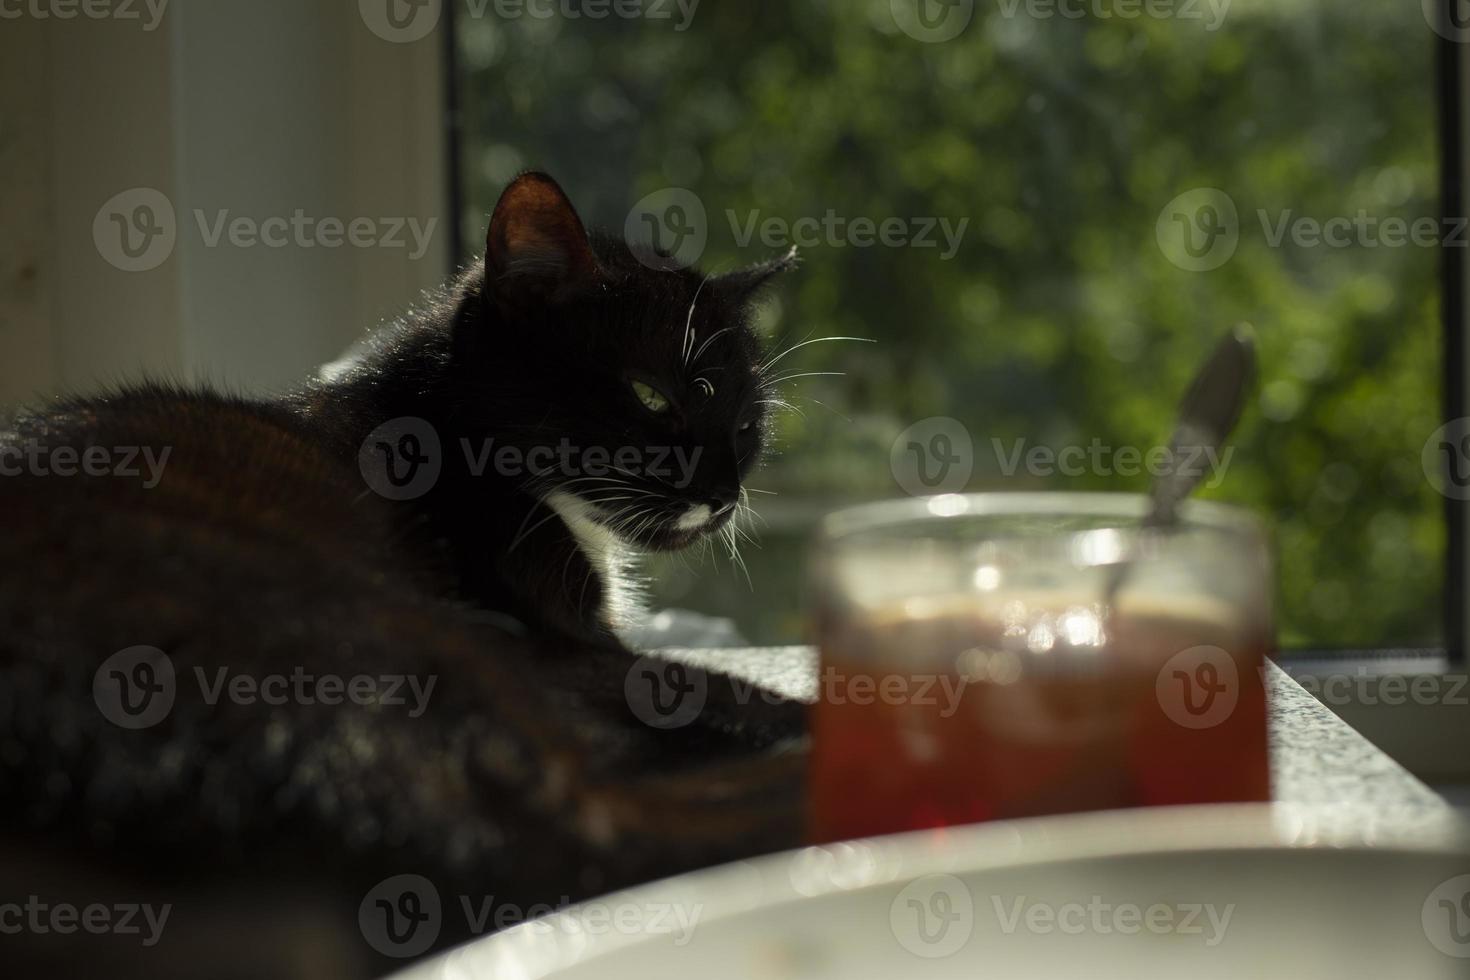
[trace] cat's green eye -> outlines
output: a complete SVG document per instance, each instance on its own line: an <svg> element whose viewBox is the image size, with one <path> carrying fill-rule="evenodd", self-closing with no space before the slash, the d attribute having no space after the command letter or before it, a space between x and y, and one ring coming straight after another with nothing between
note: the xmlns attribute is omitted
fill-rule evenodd
<svg viewBox="0 0 1470 980"><path fill-rule="evenodd" d="M649 410L657 414L662 414L670 410L670 403L667 397L651 386L643 382L635 380L630 383L632 388L639 401Z"/></svg>

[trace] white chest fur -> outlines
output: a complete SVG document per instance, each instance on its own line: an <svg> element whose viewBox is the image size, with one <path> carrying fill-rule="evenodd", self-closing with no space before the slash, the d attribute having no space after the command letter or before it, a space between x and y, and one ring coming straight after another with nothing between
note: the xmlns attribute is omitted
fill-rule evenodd
<svg viewBox="0 0 1470 980"><path fill-rule="evenodd" d="M645 612L643 586L636 574L636 554L613 531L593 517L594 506L572 494L556 490L545 498L545 502L561 519L573 536L580 551L602 582L602 619L614 631L625 629L637 624Z"/></svg>

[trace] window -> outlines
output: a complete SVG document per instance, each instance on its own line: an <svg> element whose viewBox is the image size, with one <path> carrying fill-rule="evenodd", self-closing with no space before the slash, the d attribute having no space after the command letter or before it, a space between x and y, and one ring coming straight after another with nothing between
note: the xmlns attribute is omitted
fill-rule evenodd
<svg viewBox="0 0 1470 980"><path fill-rule="evenodd" d="M757 644L800 640L799 585L806 537L816 516L841 503L956 482L970 489L1145 489L1149 449L1166 442L1173 407L1197 364L1227 327L1248 321L1258 337L1262 376L1230 457L1220 459L1201 493L1254 508L1275 526L1280 584L1278 616L1282 648L1426 647L1444 643L1446 506L1426 467L1442 417L1442 247L1470 241L1466 228L1441 219L1435 34L1419 4L1380 0L1343 4L1247 0L1149 5L1011 0L928 8L921 22L903 2L798 0L785 4L634 4L641 16L595 19L455 5L462 255L480 250L484 219L505 181L531 165L556 173L591 222L623 229L634 201L686 202L684 231L704 239L700 263L725 267L766 257L789 239L804 242L804 263L764 309L773 345L837 335L879 342L812 344L786 357L794 373L824 372L793 381L778 453L756 477L759 545L743 549L751 583L726 560L659 562L655 602L731 616Z"/></svg>

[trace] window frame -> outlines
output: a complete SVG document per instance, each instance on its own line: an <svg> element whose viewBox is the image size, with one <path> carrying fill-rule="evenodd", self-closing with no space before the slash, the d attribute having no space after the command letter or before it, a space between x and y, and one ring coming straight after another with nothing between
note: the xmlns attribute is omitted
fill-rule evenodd
<svg viewBox="0 0 1470 980"><path fill-rule="evenodd" d="M1464 190L1467 164L1465 152L1466 110L1465 88L1470 82L1470 59L1464 58L1464 44L1436 33L1436 70L1438 94L1442 219L1451 220L1467 214ZM1442 389L1444 422L1470 415L1465 380L1470 368L1466 341L1467 317L1465 287L1470 249L1441 248L1441 272L1443 345ZM1445 659L1450 666L1462 669L1466 666L1466 652L1470 647L1470 620L1464 604L1466 582L1470 580L1470 563L1466 535L1470 503L1445 496L1444 509L1446 528L1446 567L1444 579L1444 613Z"/></svg>

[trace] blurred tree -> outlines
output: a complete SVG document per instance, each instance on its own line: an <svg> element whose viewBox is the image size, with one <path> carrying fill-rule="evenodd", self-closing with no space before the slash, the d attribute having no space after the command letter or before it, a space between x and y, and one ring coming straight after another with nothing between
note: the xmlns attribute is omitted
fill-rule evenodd
<svg viewBox="0 0 1470 980"><path fill-rule="evenodd" d="M954 40L924 44L899 29L887 0L702 1L691 18L604 19L460 13L457 34L465 124L466 242L477 243L499 188L523 167L553 171L593 222L621 229L632 202L666 186L691 188L707 208L706 266L752 261L772 250L744 233L753 218L965 219L959 249L855 245L843 238L805 249L805 263L765 312L773 342L840 334L875 338L880 345L817 344L787 358L805 370L846 372L792 382L794 412L781 419L780 453L760 476L761 549L747 551L753 586L724 563L660 563L658 599L734 616L755 641L792 641L801 634L795 598L804 533L817 514L843 501L899 494L888 460L895 435L926 416L955 416L970 430L976 455L971 488L1143 489L1148 477L1006 475L997 444L1153 446L1165 437L1174 405L1195 366L1224 328L1243 320L1256 326L1264 366L1258 400L1246 417L1226 481L1210 494L1264 513L1277 530L1282 645L1327 648L1439 643L1444 537L1440 499L1422 474L1419 451L1438 423L1438 248L1384 245L1378 228L1342 247L1272 239L1283 219L1420 218L1438 213L1431 34L1416 3L1235 0L1215 23L1216 6L1176 4L1198 16L1124 18L1105 0L1074 20L1027 1L978 3L973 21ZM1238 212L1238 246L1220 267L1194 272L1170 260L1156 224L1169 201L1194 188L1218 188Z"/></svg>

